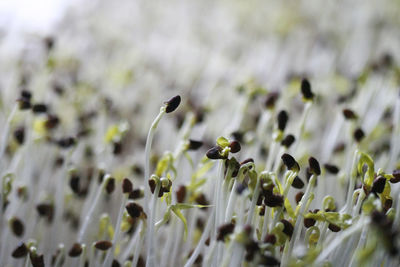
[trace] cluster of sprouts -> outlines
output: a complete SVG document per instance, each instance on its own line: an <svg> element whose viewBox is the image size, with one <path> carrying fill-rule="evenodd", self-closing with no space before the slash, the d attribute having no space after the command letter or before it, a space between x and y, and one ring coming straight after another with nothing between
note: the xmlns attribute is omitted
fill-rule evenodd
<svg viewBox="0 0 400 267"><path fill-rule="evenodd" d="M305 14L289 19L285 29L274 29L279 37L277 58L265 59L277 64L277 68L256 68L258 55L247 54L243 40L255 32L263 36L263 27L258 28L254 17L254 32L244 30L248 35L231 37L238 47L227 47L231 55L214 61L213 53L198 63L202 56L185 59L192 65L179 68L167 56L170 51L167 44L146 58L137 38L121 34L120 40L107 31L99 33L97 26L106 27L85 12L81 28L74 24L54 35L43 38L36 37L15 57L6 62L9 69L0 76L0 264L5 267L75 266L79 267L234 266L400 266L400 68L396 51L371 56L373 48L356 47L357 39L351 40L339 55L350 53L355 65L332 58L315 62L313 58L325 58L323 40L329 43L331 26L321 23L321 29L303 21ZM136 0L134 4L121 1L133 11L142 11L152 19L164 16L173 24L171 9L161 13L154 4ZM316 43L298 42L299 49L309 56L290 61L294 33L301 32L306 23ZM233 4L229 8L219 3L209 17L227 16L229 9L256 12L251 6ZM110 16L115 12L123 18L126 14L108 1L98 1L92 8ZM385 37L398 24L389 22L375 31ZM234 59L249 70L225 69ZM366 23L376 17L367 3L364 11ZM274 7L278 17L290 12L277 3ZM344 16L337 7L322 13ZM146 42L150 45L162 35L154 33ZM234 28L235 23L226 18L227 27ZM263 51L258 39L254 50ZM362 26L364 20L355 16L354 20ZM199 24L208 19L194 16ZM321 65L329 66L328 71L318 70ZM341 39L349 32L338 30ZM296 7L309 7L302 0ZM361 51L369 60L360 60ZM187 53L187 46L182 44L182 53ZM85 38L73 40L74 34ZM311 14L308 21L317 21ZM265 74L269 79L256 78ZM206 51L199 44L198 51ZM189 11L194 7L183 5ZM184 25L176 31L185 31Z"/></svg>

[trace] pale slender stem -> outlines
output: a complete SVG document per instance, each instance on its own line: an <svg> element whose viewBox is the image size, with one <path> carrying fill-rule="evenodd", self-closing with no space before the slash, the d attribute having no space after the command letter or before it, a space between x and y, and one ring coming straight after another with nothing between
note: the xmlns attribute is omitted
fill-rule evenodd
<svg viewBox="0 0 400 267"><path fill-rule="evenodd" d="M153 267L153 266L157 266L156 263L156 250L155 246L156 246L155 242L154 223L155 215L157 207L157 202L158 196L161 186L161 181L157 181L156 183L156 187L153 195L152 196L150 211L150 215L148 228L147 235L147 245L146 266Z"/></svg>

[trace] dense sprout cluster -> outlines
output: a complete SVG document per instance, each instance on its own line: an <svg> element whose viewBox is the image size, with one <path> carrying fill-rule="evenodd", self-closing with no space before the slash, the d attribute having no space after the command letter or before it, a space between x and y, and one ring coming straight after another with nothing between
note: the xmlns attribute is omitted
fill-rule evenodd
<svg viewBox="0 0 400 267"><path fill-rule="evenodd" d="M122 1L117 5L107 1L97 1L91 6L67 14L59 28L51 37L33 36L23 40L24 47L6 55L6 44L0 45L0 55L4 55L5 63L1 65L0 117L3 126L0 131L0 266L186 266L398 266L400 256L400 89L399 40L393 37L400 23L395 15L400 6L394 0L378 6L374 0L363 4L350 15L343 5L350 5L349 1L323 8L320 3L301 1L267 5L261 1L249 1L245 4L220 1L209 12L210 1L192 3L171 0L171 7L160 7L158 1ZM380 35L380 42L365 45L364 40L374 40ZM268 26L259 21L261 15L267 15ZM335 22L326 23L333 16Z"/></svg>

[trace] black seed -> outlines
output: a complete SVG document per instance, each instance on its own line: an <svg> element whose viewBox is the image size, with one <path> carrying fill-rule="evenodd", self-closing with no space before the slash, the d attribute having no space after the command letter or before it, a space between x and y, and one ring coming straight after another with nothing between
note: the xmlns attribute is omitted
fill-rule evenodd
<svg viewBox="0 0 400 267"><path fill-rule="evenodd" d="M103 181L106 174L104 170L100 169L102 170L99 170L98 177L98 182L100 185Z"/></svg>
<svg viewBox="0 0 400 267"><path fill-rule="evenodd" d="M303 192L298 192L295 197L295 200L298 205L301 200L304 194Z"/></svg>
<svg viewBox="0 0 400 267"><path fill-rule="evenodd" d="M75 144L76 142L75 138L71 137L65 137L67 138L62 138L57 141L58 146L60 146L62 148L69 148Z"/></svg>
<svg viewBox="0 0 400 267"><path fill-rule="evenodd" d="M264 104L267 109L273 109L275 106L275 104L277 100L279 97L279 93L277 92L272 92L268 94L265 100Z"/></svg>
<svg viewBox="0 0 400 267"><path fill-rule="evenodd" d="M114 259L112 263L111 267L120 267L121 266L119 262L115 259Z"/></svg>
<svg viewBox="0 0 400 267"><path fill-rule="evenodd" d="M47 106L47 105L40 103L38 104L34 104L32 107L32 111L35 113L46 113L48 109Z"/></svg>
<svg viewBox="0 0 400 267"><path fill-rule="evenodd" d="M293 181L292 183L292 187L297 188L295 189L300 189L304 187L304 182L299 178L301 177L296 176Z"/></svg>
<svg viewBox="0 0 400 267"><path fill-rule="evenodd" d="M281 142L281 145L287 147L285 148L289 148L295 141L295 137L291 134L287 135Z"/></svg>
<svg viewBox="0 0 400 267"><path fill-rule="evenodd" d="M339 171L338 167L336 165L328 164L328 163L324 165L324 166L327 171L328 172L332 174L337 174Z"/></svg>
<svg viewBox="0 0 400 267"><path fill-rule="evenodd" d="M278 128L280 131L284 131L286 127L288 120L288 115L286 111L284 110L283 110L279 112L277 118L278 124Z"/></svg>
<svg viewBox="0 0 400 267"><path fill-rule="evenodd" d="M73 175L70 180L70 186L72 190L75 194L79 194L80 192L80 177L77 175Z"/></svg>
<svg viewBox="0 0 400 267"><path fill-rule="evenodd" d="M122 152L123 147L121 142L113 142L113 154L116 155L120 155Z"/></svg>
<svg viewBox="0 0 400 267"><path fill-rule="evenodd" d="M30 101L24 98L21 98L17 100L18 104L20 110L26 110L31 108L31 104Z"/></svg>
<svg viewBox="0 0 400 267"><path fill-rule="evenodd" d="M265 205L261 205L263 206L260 206L259 212L259 216L264 216L265 214Z"/></svg>
<svg viewBox="0 0 400 267"><path fill-rule="evenodd" d="M334 224L330 223L328 226L329 229L333 232L338 232L342 229L340 227Z"/></svg>
<svg viewBox="0 0 400 267"><path fill-rule="evenodd" d="M220 241L224 241L225 237L233 232L235 225L232 223L226 223L228 224L221 225L218 229L218 233L217 240Z"/></svg>
<svg viewBox="0 0 400 267"><path fill-rule="evenodd" d="M220 154L220 152L221 148L219 146L215 146L213 147L207 151L206 155L209 159L213 159L214 160L223 158Z"/></svg>
<svg viewBox="0 0 400 267"><path fill-rule="evenodd" d="M284 199L282 195L278 195L272 194L272 195L265 197L264 200L265 205L269 207L281 207L283 205Z"/></svg>
<svg viewBox="0 0 400 267"><path fill-rule="evenodd" d="M376 193L382 193L384 190L386 182L386 178L382 177L384 176L378 176L374 181L371 190L371 192Z"/></svg>
<svg viewBox="0 0 400 267"><path fill-rule="evenodd" d="M315 225L316 222L315 219L309 218L304 218L304 226L307 228L309 228Z"/></svg>
<svg viewBox="0 0 400 267"><path fill-rule="evenodd" d="M283 219L279 222L282 222L284 225L283 234L284 232L287 236L291 237L293 233L294 228L292 224L288 221L284 219Z"/></svg>
<svg viewBox="0 0 400 267"><path fill-rule="evenodd" d="M179 203L183 203L185 201L186 193L186 187L183 185L181 185L176 192L177 202Z"/></svg>
<svg viewBox="0 0 400 267"><path fill-rule="evenodd" d="M181 97L178 95L171 98L171 99L166 102L163 103L166 104L166 113L170 113L174 111L179 105L181 101Z"/></svg>
<svg viewBox="0 0 400 267"><path fill-rule="evenodd" d="M300 170L299 164L296 161L292 156L286 153L282 155L281 158L285 166L290 170L297 172Z"/></svg>
<svg viewBox="0 0 400 267"><path fill-rule="evenodd" d="M130 199L134 199L133 200L142 198L144 195L144 193L142 189L135 189L133 190L129 193L129 194L128 198Z"/></svg>
<svg viewBox="0 0 400 267"><path fill-rule="evenodd" d="M353 136L356 141L356 142L360 143L365 136L364 131L360 128L358 128L354 131Z"/></svg>
<svg viewBox="0 0 400 267"><path fill-rule="evenodd" d="M241 146L239 142L238 141L234 141L230 143L229 147L231 148L231 152L234 153L236 153L240 151L241 150Z"/></svg>
<svg viewBox="0 0 400 267"><path fill-rule="evenodd" d="M273 245L275 244L277 240L276 239L275 235L273 234L267 234L264 239L264 243L269 243Z"/></svg>
<svg viewBox="0 0 400 267"><path fill-rule="evenodd" d="M321 173L321 171L320 166L318 162L314 157L310 157L308 161L309 161L309 167L311 172L316 175L320 175Z"/></svg>
<svg viewBox="0 0 400 267"><path fill-rule="evenodd" d="M55 44L55 39L51 36L47 36L49 37L44 38L43 43L44 41L45 46L48 51L52 50Z"/></svg>
<svg viewBox="0 0 400 267"><path fill-rule="evenodd" d="M106 186L105 187L107 193L109 194L113 193L113 192L115 189L115 178L109 178L109 179Z"/></svg>
<svg viewBox="0 0 400 267"><path fill-rule="evenodd" d="M26 90L22 90L20 95L21 97L22 98L23 98L29 101L29 99L30 101L32 97L32 93L30 91Z"/></svg>
<svg viewBox="0 0 400 267"><path fill-rule="evenodd" d="M21 258L26 256L28 252L28 249L24 243L20 243L14 250L12 253L12 257L15 258Z"/></svg>
<svg viewBox="0 0 400 267"><path fill-rule="evenodd" d="M304 99L311 100L314 98L314 95L311 89L311 85L309 81L305 78L301 80L301 91L303 95Z"/></svg>
<svg viewBox="0 0 400 267"><path fill-rule="evenodd" d="M252 158L248 158L246 159L239 164L242 165L243 165L250 162L254 163L254 159Z"/></svg>
<svg viewBox="0 0 400 267"><path fill-rule="evenodd" d="M206 206L210 204L209 203L206 197L203 193L199 194L198 194L195 199L195 201L197 204ZM203 208L201 209L205 209L207 208Z"/></svg>
<svg viewBox="0 0 400 267"><path fill-rule="evenodd" d="M81 244L77 243L74 243L70 250L69 251L68 255L71 257L76 257L80 256L82 252L82 248Z"/></svg>
<svg viewBox="0 0 400 267"><path fill-rule="evenodd" d="M190 139L189 138L189 143L188 150L196 150L200 148L203 144L203 142L202 141L198 141Z"/></svg>
<svg viewBox="0 0 400 267"><path fill-rule="evenodd" d="M24 226L22 222L19 218L15 217L12 217L10 221L10 226L12 231L17 237L21 237L24 233Z"/></svg>
<svg viewBox="0 0 400 267"><path fill-rule="evenodd" d="M390 179L391 184L392 183L396 183L400 182L400 169L398 170L394 170L392 174L393 176L394 177Z"/></svg>
<svg viewBox="0 0 400 267"><path fill-rule="evenodd" d="M21 128L17 128L14 132L13 135L15 139L18 143L18 144L22 145L24 143L25 137L25 131L24 127L19 127Z"/></svg>
<svg viewBox="0 0 400 267"><path fill-rule="evenodd" d="M122 182L122 189L123 193L131 193L133 189L133 185L131 181L127 178L124 178Z"/></svg>
<svg viewBox="0 0 400 267"><path fill-rule="evenodd" d="M47 119L45 123L46 128L48 129L52 129L56 128L59 124L60 122L59 118L55 115L48 115Z"/></svg>
<svg viewBox="0 0 400 267"><path fill-rule="evenodd" d="M384 209L386 213L390 208L391 208L393 204L393 200L391 199L386 199L385 203L384 204Z"/></svg>
<svg viewBox="0 0 400 267"><path fill-rule="evenodd" d="M155 189L156 187L156 183L154 179L149 179L148 182L150 189L152 194L154 194Z"/></svg>
<svg viewBox="0 0 400 267"><path fill-rule="evenodd" d="M54 208L51 204L45 203L40 203L42 204L38 204L37 207L36 207L39 214L39 216L43 217L47 217L47 219L50 223L52 221L54 212Z"/></svg>
<svg viewBox="0 0 400 267"><path fill-rule="evenodd" d="M44 261L44 259L43 255L37 255L33 253L30 253L30 260L33 267L43 267L45 266Z"/></svg>
<svg viewBox="0 0 400 267"><path fill-rule="evenodd" d="M143 212L143 208L139 205L133 202L131 202L126 205L126 209L129 215L133 218L138 218L141 214Z"/></svg>
<svg viewBox="0 0 400 267"><path fill-rule="evenodd" d="M95 246L95 248L100 250L105 251L112 247L112 243L109 241L104 240L102 241L97 241L94 246Z"/></svg>
<svg viewBox="0 0 400 267"><path fill-rule="evenodd" d="M350 109L343 109L343 112L342 110L344 117L348 120L353 120L358 118L358 117L355 112Z"/></svg>

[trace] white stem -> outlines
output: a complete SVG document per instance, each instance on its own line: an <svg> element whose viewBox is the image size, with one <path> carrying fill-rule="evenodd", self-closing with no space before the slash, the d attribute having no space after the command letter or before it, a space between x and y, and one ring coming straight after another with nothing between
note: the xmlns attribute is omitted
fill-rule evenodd
<svg viewBox="0 0 400 267"><path fill-rule="evenodd" d="M156 247L154 227L154 223L155 215L157 207L157 200L161 185L161 181L157 181L156 183L156 187L152 196L150 211L150 215L147 234L147 245L146 266L153 267L153 266L157 266L156 263Z"/></svg>

